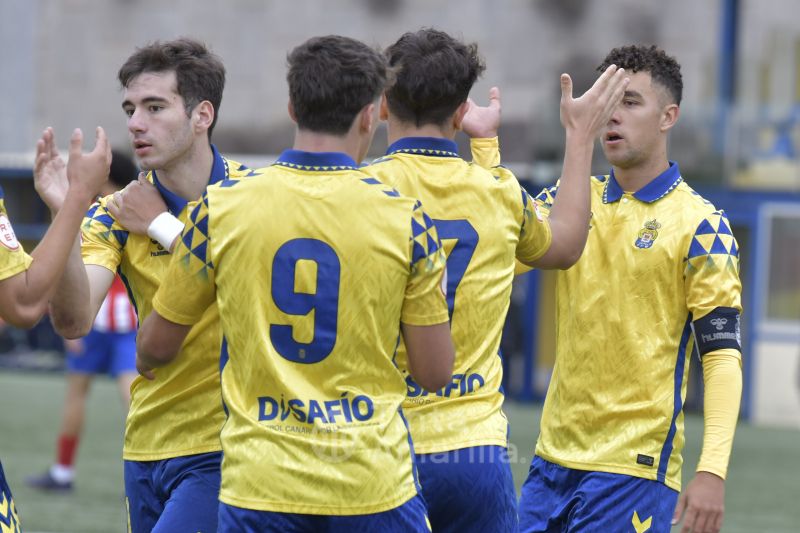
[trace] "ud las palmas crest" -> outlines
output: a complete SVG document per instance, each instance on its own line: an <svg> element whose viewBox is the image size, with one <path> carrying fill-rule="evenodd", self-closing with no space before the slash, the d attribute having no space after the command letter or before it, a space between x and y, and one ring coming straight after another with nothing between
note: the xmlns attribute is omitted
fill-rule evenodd
<svg viewBox="0 0 800 533"><path fill-rule="evenodd" d="M661 224L656 221L656 219L644 222L644 226L638 233L638 237L635 242L635 246L641 248L646 249L651 247L658 236L658 231L661 227Z"/></svg>

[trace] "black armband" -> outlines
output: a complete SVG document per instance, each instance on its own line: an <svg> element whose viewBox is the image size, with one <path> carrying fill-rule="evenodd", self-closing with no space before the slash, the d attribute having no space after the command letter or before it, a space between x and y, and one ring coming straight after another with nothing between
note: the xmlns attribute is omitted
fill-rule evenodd
<svg viewBox="0 0 800 533"><path fill-rule="evenodd" d="M706 315L692 323L697 349L701 357L707 353L721 349L733 349L741 351L740 324L740 314L738 310L728 307L718 307Z"/></svg>

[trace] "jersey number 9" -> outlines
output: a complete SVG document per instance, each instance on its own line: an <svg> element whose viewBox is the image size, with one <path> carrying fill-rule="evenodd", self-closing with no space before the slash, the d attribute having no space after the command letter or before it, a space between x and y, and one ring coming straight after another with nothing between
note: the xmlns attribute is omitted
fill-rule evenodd
<svg viewBox="0 0 800 533"><path fill-rule="evenodd" d="M306 364L317 363L326 358L332 351L336 343L339 291L341 267L339 259L331 246L319 240L313 239L301 238L288 241L279 248L273 260L271 294L276 306L287 315L307 316L310 312L314 311L313 339L308 343L297 342L293 336L293 326L284 324L270 324L271 342L280 355L290 361ZM316 265L316 293L297 292L296 287L297 263L302 260L313 261Z"/></svg>

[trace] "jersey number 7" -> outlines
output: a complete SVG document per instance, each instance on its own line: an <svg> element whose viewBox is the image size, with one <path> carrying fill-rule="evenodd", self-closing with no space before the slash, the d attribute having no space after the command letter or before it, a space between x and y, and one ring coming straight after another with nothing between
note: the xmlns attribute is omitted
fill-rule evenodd
<svg viewBox="0 0 800 533"><path fill-rule="evenodd" d="M433 220L441 241L456 239L455 245L447 258L447 277L446 298L451 322L455 303L456 291L468 267L470 261L478 244L479 238L478 234L472 225L466 219L454 220Z"/></svg>

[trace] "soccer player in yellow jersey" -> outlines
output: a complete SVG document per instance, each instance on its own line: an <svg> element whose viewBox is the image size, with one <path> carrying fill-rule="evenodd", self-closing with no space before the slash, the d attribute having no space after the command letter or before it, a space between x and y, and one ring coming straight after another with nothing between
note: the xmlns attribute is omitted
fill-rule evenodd
<svg viewBox="0 0 800 533"><path fill-rule="evenodd" d="M32 327L41 318L65 268L72 244L76 239L86 207L92 202L107 178L111 157L110 149L104 131L98 127L95 149L89 154L81 154L82 133L77 129L71 137L68 163L65 168L65 180L58 184L59 205L55 206L48 201L52 195L48 183L36 181L35 188L50 207L57 207L58 212L42 240L29 256L17 239L5 208L3 191L0 187L0 319L18 327ZM20 532L20 525L16 507L0 463L0 530L5 531Z"/></svg>
<svg viewBox="0 0 800 533"><path fill-rule="evenodd" d="M460 159L453 140L468 107L467 96L484 67L474 44L463 44L442 31L425 29L404 35L385 51L390 65L396 72L396 81L387 90L381 106L382 118L388 120L389 147L387 153L364 170L403 193L420 199L432 217L447 253L447 301L456 354L454 373L443 388L428 392L407 374L407 397L403 405L412 433L423 492L434 532L511 532L517 529L516 495L507 455L508 422L502 410L502 366L499 354L500 337L509 304L515 259L544 268L568 268L580 255L588 232L589 206L588 179L594 138L623 94L624 72L611 67L583 97L573 100L569 76L562 78L562 119L567 131L564 190L549 220L536 215L533 202L510 171L499 167L489 171ZM404 345L398 352L399 367L406 368Z"/></svg>
<svg viewBox="0 0 800 533"><path fill-rule="evenodd" d="M145 45L130 56L117 74L124 91L122 108L126 115L131 143L141 168L149 173L119 193L103 198L89 209L83 226L81 254L75 253L52 306L54 323L61 334L69 338L81 337L88 331L117 272L123 278L141 321L150 312L153 297L170 261L169 251L189 213L209 183L240 178L251 171L221 155L209 141L217 118L226 75L223 63L202 44L187 38ZM169 531L216 531L221 449L219 434L224 418L219 385L220 328L218 311L214 305L205 312L181 349L188 355L158 371L158 380L136 379L131 388L131 403L126 425L123 454L126 497L130 528L132 532ZM75 283L70 274L86 271L90 287ZM43 142L52 142L52 132L46 132Z"/></svg>
<svg viewBox="0 0 800 533"><path fill-rule="evenodd" d="M357 167L372 139L377 118L377 101L385 87L388 72L384 56L362 43L343 36L314 37L288 54L289 114L298 125L293 149L284 151L263 176L209 186L177 245L171 267L154 300L154 311L141 328L138 345L139 368L144 374L174 357L186 334L214 301L218 303L225 337L221 393L229 416L220 435L224 450L219 528L221 532L350 531L413 532L429 531L424 502L418 491L413 448L401 407L407 388L394 357L402 330L414 379L430 391L444 386L452 372L453 351L442 284L445 259L435 227L418 200L404 196Z"/></svg>
<svg viewBox="0 0 800 533"><path fill-rule="evenodd" d="M571 268L557 275L557 359L544 407L535 457L520 499L520 529L524 532L666 531L685 514L682 532L717 532L722 525L725 477L738 413L742 385L739 325L741 302L737 245L725 214L693 191L682 178L677 164L667 158L667 136L678 119L682 88L680 65L657 47L627 46L611 50L599 69L613 64L626 69L631 79L622 101L599 137L605 154L612 167L610 175L591 177L593 217L584 256ZM683 435L683 406L690 360L698 356L704 379L705 432L696 474L680 496ZM562 185L543 191L535 200L541 211L546 213L563 190Z"/></svg>

